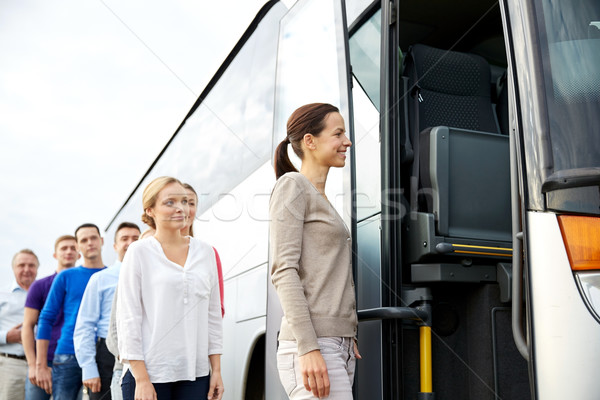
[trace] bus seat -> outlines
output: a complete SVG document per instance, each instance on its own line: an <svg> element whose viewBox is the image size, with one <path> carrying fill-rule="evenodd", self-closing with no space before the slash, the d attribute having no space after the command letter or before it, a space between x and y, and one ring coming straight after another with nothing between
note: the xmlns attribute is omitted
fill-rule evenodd
<svg viewBox="0 0 600 400"><path fill-rule="evenodd" d="M409 117L409 125L412 121L418 129L412 129L412 138L416 139L414 132L419 132L426 128L442 125L471 130L498 133L498 125L493 110L490 87L491 77L490 67L486 60L478 55L442 50L420 44L414 44L409 50L405 58L404 75L409 78L409 85L412 96L417 98L418 108L415 103L409 108L412 117L416 117L415 122Z"/></svg>
<svg viewBox="0 0 600 400"><path fill-rule="evenodd" d="M481 56L437 49L420 44L412 46L407 55L403 75L408 79L410 91L405 118L408 122L414 156L410 188L411 196L410 200L408 261L412 263L441 263L436 265L450 266L454 257L482 259L506 260L510 253L511 226L509 159L508 136L501 135L492 100L490 84L491 75L489 64Z"/></svg>
<svg viewBox="0 0 600 400"><path fill-rule="evenodd" d="M498 81L498 96L496 106L496 113L500 129L500 133L504 135L509 135L509 119L508 96L508 90L507 85L506 72Z"/></svg>
<svg viewBox="0 0 600 400"><path fill-rule="evenodd" d="M438 126L421 133L420 138L421 159L420 178L423 187L429 189L425 196L428 204L426 211L437 216L437 234L446 237L509 242L511 238L510 182L509 167L509 145L507 136L497 134L459 129L443 126Z"/></svg>

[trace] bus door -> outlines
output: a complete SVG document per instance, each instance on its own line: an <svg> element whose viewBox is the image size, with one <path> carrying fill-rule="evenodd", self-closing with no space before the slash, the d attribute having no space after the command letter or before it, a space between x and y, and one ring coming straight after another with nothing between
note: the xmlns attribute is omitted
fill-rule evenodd
<svg viewBox="0 0 600 400"><path fill-rule="evenodd" d="M430 333L428 325L430 313L430 289L425 286L403 286L402 245L402 223L408 210L401 185L402 157L400 126L398 28L396 21L397 2L385 2L346 1L348 23L350 60L352 72L352 99L354 122L354 151L356 242L354 260L359 321L359 349L364 358L356 363L355 399L384 399L415 398L419 389L419 353L421 349L430 351L430 341L420 348L419 337L412 337L408 345L414 352L407 353L404 348L404 327L413 332L420 332L424 327L423 338ZM405 388L405 382L414 382L417 388L410 394ZM404 353L413 356L415 351L418 357L407 362ZM433 396L430 390L421 396Z"/></svg>
<svg viewBox="0 0 600 400"><path fill-rule="evenodd" d="M503 82L507 74L506 48L500 6L496 1L468 2L437 0L426 3L405 1L382 1L375 10L366 10L359 19L371 16L379 20L378 31L364 21L350 26L350 50L353 75L379 114L380 209L357 218L357 283L360 325L359 340L362 349L374 342L380 351L365 351L365 359L358 363L357 398L448 399L529 399L530 394L527 364L514 345L511 328L512 250L510 136L503 119L507 106ZM362 49L369 31L379 44L378 85L369 85L367 74L359 72L361 51L353 52L353 44ZM355 143L357 203L368 178L361 178L361 143ZM361 111L356 84L352 91L356 135ZM378 353L379 361L366 360Z"/></svg>
<svg viewBox="0 0 600 400"><path fill-rule="evenodd" d="M329 103L338 107L344 119L350 139L354 142L351 108L349 70L346 47L347 48L345 15L342 0L309 0L297 2L281 20L280 26L277 65L274 122L272 146L273 151L286 135L286 122L293 111L300 106L308 103L321 102ZM267 306L266 359L266 376L265 399L282 399L286 397L278 377L276 350L282 312L274 287L269 283ZM346 163L346 167L341 169L332 169L329 174L326 190L327 196L340 214L351 231L355 232L351 209L352 205L352 184L351 163ZM290 150L290 157L299 170L300 163ZM351 149L350 159L354 158Z"/></svg>
<svg viewBox="0 0 600 400"><path fill-rule="evenodd" d="M515 339L523 356L529 360L533 397L537 399L598 399L600 390L600 383L594 371L600 360L600 224L600 41L600 3L595 0L563 1L538 0L522 1L504 0L503 13L509 59L509 96L512 100L510 123L516 156L513 171L513 227L517 227L514 238L515 255L513 273L515 293L525 293L527 327L521 325L520 302L513 307Z"/></svg>

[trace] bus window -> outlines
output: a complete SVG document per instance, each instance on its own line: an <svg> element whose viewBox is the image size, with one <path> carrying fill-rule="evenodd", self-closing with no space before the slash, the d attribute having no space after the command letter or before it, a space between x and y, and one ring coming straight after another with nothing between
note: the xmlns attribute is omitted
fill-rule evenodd
<svg viewBox="0 0 600 400"><path fill-rule="evenodd" d="M600 21L600 4L597 0L561 1L538 0L536 9L539 17L538 26L540 37L542 41L541 52L543 65L546 97L548 104L548 119L550 130L552 169L554 173L559 171L597 167L600 159L600 116L598 112L600 104L600 40L597 34L597 21Z"/></svg>
<svg viewBox="0 0 600 400"><path fill-rule="evenodd" d="M375 107L380 111L380 48L379 43L381 35L381 11L379 10L360 27L352 36L349 41L350 53L353 74Z"/></svg>
<svg viewBox="0 0 600 400"><path fill-rule="evenodd" d="M376 0L375 1L371 0L345 0L346 9L347 23L349 27L353 25L356 21L359 16L367 9L369 5L375 2L380 3Z"/></svg>
<svg viewBox="0 0 600 400"><path fill-rule="evenodd" d="M354 32L349 41L350 58L354 80L352 93L354 114L354 146L356 169L356 217L359 221L381 212L380 152L379 121L380 63L381 11L379 10L369 18Z"/></svg>

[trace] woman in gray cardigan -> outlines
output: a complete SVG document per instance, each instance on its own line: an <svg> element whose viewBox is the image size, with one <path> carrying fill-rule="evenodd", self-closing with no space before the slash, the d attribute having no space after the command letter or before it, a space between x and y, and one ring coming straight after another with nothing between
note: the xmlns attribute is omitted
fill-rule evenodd
<svg viewBox="0 0 600 400"><path fill-rule="evenodd" d="M352 143L346 135L344 121L337 108L329 104L315 103L300 107L291 115L287 123L287 137L277 148L274 162L277 179L270 201L270 225L271 277L284 311L279 337L278 366L281 381L290 399L312 399L316 398L351 399L356 357L361 359L356 346L357 318L351 260L352 245L350 231L325 195L325 184L330 167L344 167L346 158L346 152ZM300 173L295 169L287 154L288 144L302 161Z"/></svg>

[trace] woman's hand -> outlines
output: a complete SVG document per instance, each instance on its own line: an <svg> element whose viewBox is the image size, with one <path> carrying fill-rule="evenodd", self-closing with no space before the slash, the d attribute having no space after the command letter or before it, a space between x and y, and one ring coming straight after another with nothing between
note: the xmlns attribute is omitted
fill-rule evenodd
<svg viewBox="0 0 600 400"><path fill-rule="evenodd" d="M360 353L359 353L357 341L355 340L353 340L354 346L354 352L356 359L362 359L362 357Z"/></svg>
<svg viewBox="0 0 600 400"><path fill-rule="evenodd" d="M224 392L224 388L220 371L212 371L210 378L210 384L209 391L207 396L208 400L221 400Z"/></svg>
<svg viewBox="0 0 600 400"><path fill-rule="evenodd" d="M330 388L330 382L328 377L327 366L319 350L314 350L299 357L301 373L303 377L303 383L306 390L311 391L315 397L322 398L329 396Z"/></svg>
<svg viewBox="0 0 600 400"><path fill-rule="evenodd" d="M157 395L153 385L150 380L145 364L144 360L128 360L131 368L131 373L135 379L135 385L136 383L134 398L136 400L157 400Z"/></svg>
<svg viewBox="0 0 600 400"><path fill-rule="evenodd" d="M153 385L150 381L146 379L142 380L137 380L136 378L135 400L157 400L157 396Z"/></svg>

